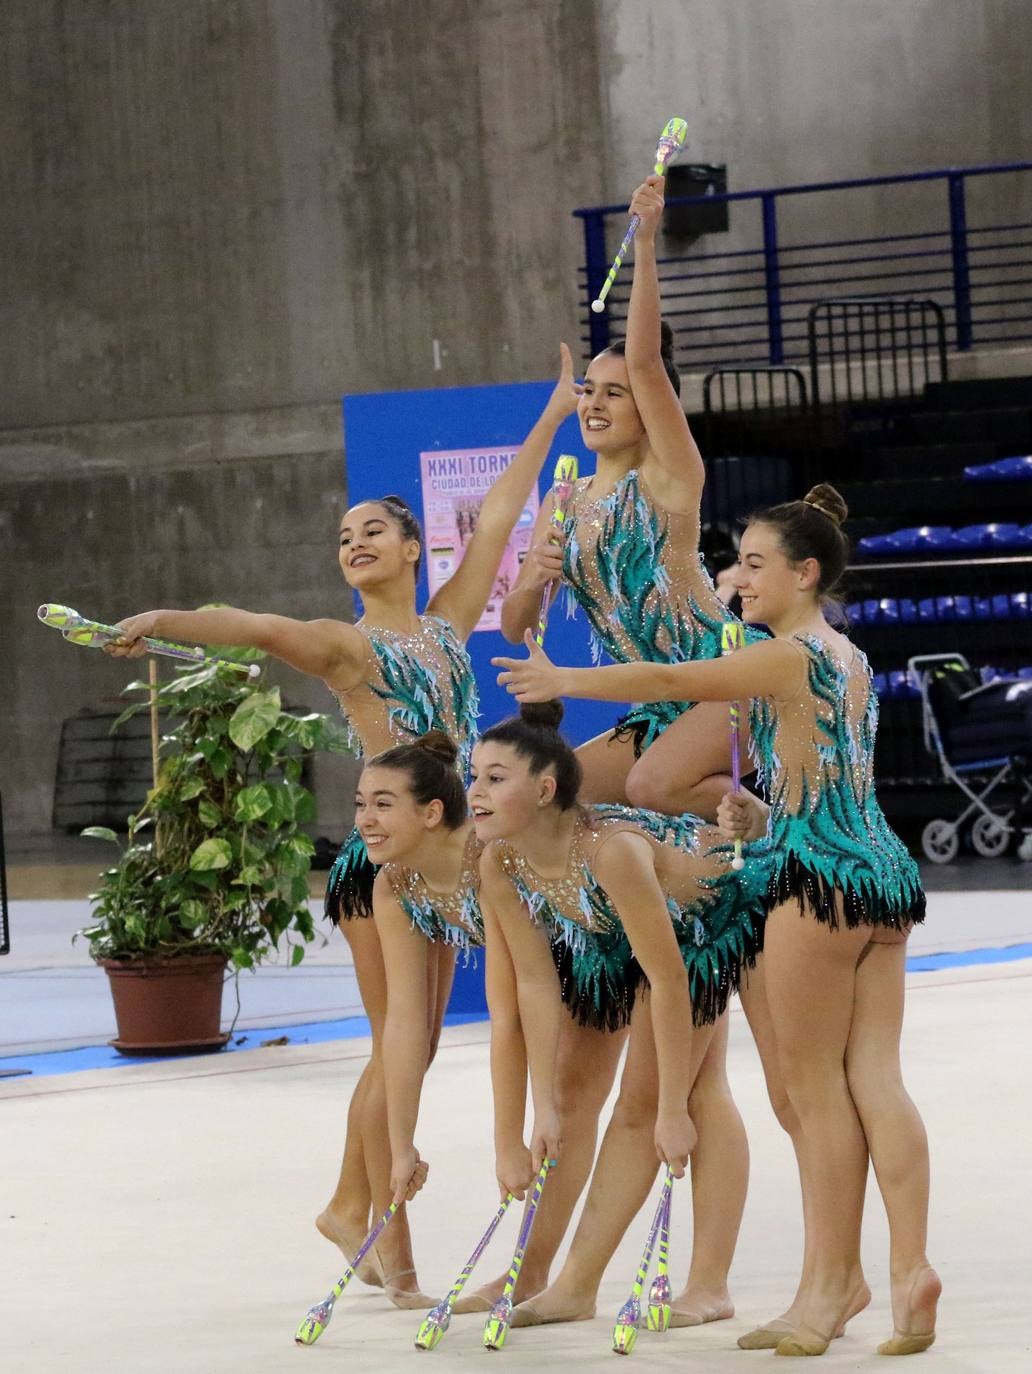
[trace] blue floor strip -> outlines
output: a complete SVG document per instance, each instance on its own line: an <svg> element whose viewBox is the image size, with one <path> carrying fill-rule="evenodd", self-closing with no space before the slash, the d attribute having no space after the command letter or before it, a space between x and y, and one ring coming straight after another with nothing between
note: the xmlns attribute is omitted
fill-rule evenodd
<svg viewBox="0 0 1032 1374"><path fill-rule="evenodd" d="M124 1056L107 1044L68 1050L31 1054L0 1059L0 1070L26 1071L37 1077L90 1070L115 1068L135 1064L169 1063L206 1055ZM219 1054L256 1049L281 1038L292 1047L369 1036L369 1022L364 1016L339 1020L238 1030ZM445 1015L445 1026L459 1025L486 1019L486 1013L461 1012Z"/></svg>
<svg viewBox="0 0 1032 1374"><path fill-rule="evenodd" d="M123 1056L108 1045L62 1051L0 1058L0 1071L30 1074L34 1077L120 1067L132 1064L166 1063L195 1056ZM339 1020L242 1030L236 1033L221 1053L252 1050L281 1037L291 1046L321 1043L370 1035L369 1024L364 1016ZM997 964L1032 958L1032 942L1008 946L913 956L905 962L908 974L944 969ZM445 1026L465 1024L486 1019L486 1013L458 1012L445 1016Z"/></svg>
<svg viewBox="0 0 1032 1374"><path fill-rule="evenodd" d="M1032 943L1024 943L1005 947L993 947L964 951L915 956L906 961L907 972L921 972L975 965L987 965L1003 963L1032 958Z"/></svg>

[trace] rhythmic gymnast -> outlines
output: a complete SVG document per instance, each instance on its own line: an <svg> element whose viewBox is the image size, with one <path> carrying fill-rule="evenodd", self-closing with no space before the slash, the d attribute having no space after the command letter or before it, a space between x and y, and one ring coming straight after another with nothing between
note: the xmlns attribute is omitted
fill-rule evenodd
<svg viewBox="0 0 1032 1374"><path fill-rule="evenodd" d="M671 332L661 329L655 238L663 207L663 178L652 175L634 194L630 209L640 217L626 341L599 354L588 367L578 411L583 442L596 456L596 474L577 483L561 546L552 527L550 502L540 512L531 550L503 607L502 630L514 642L535 625L542 587L560 576L586 613L596 645L618 661L711 658L720 654L721 626L734 618L718 597L702 565L699 548L703 464L678 397L679 378L670 355ZM678 700L635 707L614 730L577 750L584 772L583 801L626 802L676 814L689 810L714 820L720 796L727 790L730 758L724 708ZM560 1095L579 1120L568 1141L564 1167L549 1180L521 1279L522 1293L547 1280L548 1242L557 1248L592 1166L600 1110L612 1087L624 1036L598 1036L576 1030L565 1037L560 1048ZM741 1180L743 1206L748 1148L738 1113L731 1103L709 1126L725 1132L719 1150ZM500 1281L461 1300L462 1308L478 1302L487 1308L500 1288ZM699 1314L717 1310L707 1295L699 1293Z"/></svg>
<svg viewBox="0 0 1032 1374"><path fill-rule="evenodd" d="M463 773L476 730L477 691L465 644L486 607L507 541L533 487L559 425L575 409L578 397L569 350L563 344L561 374L550 400L514 460L489 490L460 566L419 615L415 600L416 577L422 552L422 533L414 514L398 496L363 502L346 512L340 526L338 560L346 583L362 597L363 616L354 624L327 618L308 622L228 608L197 611L156 610L122 620L123 640L108 652L139 657L142 636L162 636L197 643L256 647L325 682L338 701L358 753L368 756L437 728L455 740ZM351 1097L344 1153L337 1188L315 1224L349 1257L370 1228L373 1199L389 1189L389 1153L382 1083L381 1050L386 1001L383 955L370 905L374 873L357 830L352 830L331 873L326 906L348 940L373 1042L372 1056ZM402 1208L358 1274L364 1281L384 1285L389 1300L401 1306L424 1306L433 1301L418 1290L406 1217ZM436 1043L453 976L454 949L435 943L427 953L435 988L432 1045Z"/></svg>
<svg viewBox="0 0 1032 1374"><path fill-rule="evenodd" d="M444 732L434 730L408 744L398 745L368 760L359 779L356 794L356 825L378 869L373 888L373 914L383 956L387 995L382 1054L391 1155L390 1196L374 1198L374 1211L421 1188L428 1174L414 1142L423 1080L440 1035L436 1018L432 950L436 944L466 954L485 943L478 895L481 846L468 811L464 784L457 770L458 747Z"/></svg>
<svg viewBox="0 0 1032 1374"><path fill-rule="evenodd" d="M672 359L672 333L661 321L655 241L663 210L663 177L651 176L633 193L630 210L639 217L626 340L603 351L589 363L578 408L583 443L596 455L596 472L577 482L561 545L550 525L548 503L539 514L532 547L503 606L502 631L515 644L533 626L543 585L560 577L587 617L596 651L621 662L713 659L720 655L721 625L734 618L716 593L700 557L700 503L704 477L703 463L678 396L680 380ZM584 800L625 802L675 814L688 811L712 819L726 787L729 757L723 707L710 702L689 713L690 701L674 700L637 706L612 731L583 745L578 751L584 771Z"/></svg>
<svg viewBox="0 0 1032 1374"><path fill-rule="evenodd" d="M736 580L745 619L766 624L775 637L709 663L619 665L594 669L558 669L530 640L528 660L496 659L501 681L520 702L545 701L562 694L615 700L684 697L706 702L752 697L752 744L771 799L769 816L757 800L729 793L720 804L724 832L750 838L766 832L775 850L761 979L752 979L742 998L763 1058L771 1099L796 1148L803 1194L805 1249L800 1289L784 1315L742 1339L743 1346L774 1346L781 1355L819 1355L871 1297L860 1265L860 1229L869 1152L888 1214L894 1334L878 1348L885 1355L913 1354L933 1344L940 1282L926 1255L929 1172L927 1138L921 1118L903 1085L899 1056L907 934L924 916L925 900L916 866L884 818L874 793L873 759L878 706L865 656L827 622L823 611L846 564L845 504L836 489L821 483L800 500L755 515L742 537Z"/></svg>
<svg viewBox="0 0 1032 1374"><path fill-rule="evenodd" d="M498 1181L502 1192L525 1189L542 1158L559 1156L558 1179L566 1163L568 1123L554 1093L557 1047L573 1022L605 1035L630 1024L629 1050L619 1092L568 1258L553 1286L516 1308L514 1326L589 1319L607 1262L648 1194L660 1159L682 1177L690 1155L696 1220L690 1282L672 1305L674 1325L699 1325L698 1300L705 1293L713 1305L707 1319L733 1315L726 1284L744 1202L744 1188L732 1177L717 1140L696 1131L689 1114L729 1103L724 1070L727 1000L760 949L770 862L767 843L747 846L744 871L731 872L732 849L713 826L620 805L578 805L579 760L557 730L563 707L553 701L488 729L475 747L469 798L478 839L487 844L481 863L481 894L486 932ZM522 1144L527 1059L531 1074L535 1121L529 1150Z"/></svg>

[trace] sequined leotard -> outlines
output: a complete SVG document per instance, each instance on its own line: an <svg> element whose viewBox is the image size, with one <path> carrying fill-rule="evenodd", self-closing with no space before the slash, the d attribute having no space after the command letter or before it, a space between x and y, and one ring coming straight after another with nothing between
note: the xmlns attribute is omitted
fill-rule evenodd
<svg viewBox="0 0 1032 1374"><path fill-rule="evenodd" d="M720 657L722 625L736 619L717 595L698 551L700 515L668 512L656 505L636 469L630 471L605 496L593 500L589 494L590 476L577 482L566 522L564 565L568 612L578 603L588 619L595 662L604 652L617 662L679 662ZM639 756L692 702L662 702L637 706L620 721L617 732L632 735ZM764 637L760 631L746 628L746 641Z"/></svg>
<svg viewBox="0 0 1032 1374"><path fill-rule="evenodd" d="M459 750L458 766L465 777L476 732L478 694L468 653L450 624L438 616L422 615L418 632L410 635L358 623L357 627L369 644L362 681L346 691L335 693L358 756L369 756L422 735L432 729L441 729L453 739ZM374 871L356 828L345 841L329 875L325 912L330 919L372 915L371 896Z"/></svg>
<svg viewBox="0 0 1032 1374"><path fill-rule="evenodd" d="M841 910L848 928L868 923L901 929L924 919L925 901L917 866L885 819L873 790L873 761L878 705L866 656L852 645L850 662L842 664L834 650L819 637L799 635L792 640L806 660L806 679L791 700L775 703L760 697L751 703L752 752L771 799L768 835L773 851L770 898L773 905L797 898L801 914L807 910L823 922L837 928Z"/></svg>
<svg viewBox="0 0 1032 1374"><path fill-rule="evenodd" d="M566 873L559 879L542 878L513 844L501 841L497 849L502 868L533 920L546 927L565 1005L581 1024L613 1030L628 1022L643 975L613 903L593 874L595 852L608 836L624 830L646 835L653 844L657 871L689 979L695 1024L711 1023L726 1007L729 995L738 985L743 968L751 967L762 947L765 904L769 883L769 850L765 841L745 846L746 867L738 874L730 869L733 847L722 841L718 830L691 816L671 817L642 809L606 804L579 808Z"/></svg>
<svg viewBox="0 0 1032 1374"><path fill-rule="evenodd" d="M453 946L464 953L484 943L483 920L479 903L479 862L483 846L477 839L473 826L469 824L459 880L453 892L446 894L430 889L419 872L402 864L390 862L383 865L383 872L387 878L394 896L415 927L429 940Z"/></svg>

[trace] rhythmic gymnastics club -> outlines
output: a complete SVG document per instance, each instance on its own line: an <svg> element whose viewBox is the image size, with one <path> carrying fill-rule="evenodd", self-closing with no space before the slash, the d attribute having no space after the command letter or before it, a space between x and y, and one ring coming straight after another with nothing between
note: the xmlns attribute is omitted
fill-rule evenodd
<svg viewBox="0 0 1032 1374"><path fill-rule="evenodd" d="M41 622L59 630L67 641L85 647L100 648L122 638L125 632L117 627L87 619L71 608L46 602L37 609L37 617ZM258 663L246 664L216 656L206 655L201 647L191 647L157 638L143 637L142 641L149 653L191 663L197 666L223 665L252 678L259 676L261 669Z"/></svg>
<svg viewBox="0 0 1032 1374"><path fill-rule="evenodd" d="M400 1204L393 1200L388 1208L366 1237L352 1260L325 1299L308 1310L298 1327L294 1338L296 1344L309 1346L315 1343L331 1320L334 1305L354 1275L361 1262L396 1212Z"/></svg>
<svg viewBox="0 0 1032 1374"><path fill-rule="evenodd" d="M510 1192L501 1204L479 1242L445 1298L428 1311L420 1327L415 1340L415 1348L429 1351L435 1349L450 1326L453 1304L458 1298L487 1247L513 1199L514 1195Z"/></svg>
<svg viewBox="0 0 1032 1374"><path fill-rule="evenodd" d="M659 1200L635 1278L630 1297L620 1308L614 1329L612 1346L614 1353L630 1355L636 1343L641 1316L640 1300L657 1237L672 1188L673 1180L672 1170L668 1167Z"/></svg>
<svg viewBox="0 0 1032 1374"><path fill-rule="evenodd" d="M732 771L732 789L737 796L741 792L740 769L740 701L734 700L729 703L730 738ZM744 626L735 620L723 623L721 631L721 655L725 656L744 645ZM734 871L741 871L746 864L742 854L742 839L737 837L734 842L734 856L731 866Z"/></svg>
<svg viewBox="0 0 1032 1374"><path fill-rule="evenodd" d="M502 1350L512 1318L513 1308L512 1296L517 1283L542 1191L549 1171L555 1162L545 1159L539 1171L522 1222L515 1250L502 1293L492 1308L486 1323L483 1336L483 1346L490 1351Z"/></svg>
<svg viewBox="0 0 1032 1374"><path fill-rule="evenodd" d="M549 529L550 535L558 536L557 543L561 541L570 500L578 477L578 459L571 455L560 455L554 468L552 489L553 509ZM548 614L556 588L556 581L549 581L543 589L536 635L536 642L539 647L543 646Z"/></svg>
<svg viewBox="0 0 1032 1374"><path fill-rule="evenodd" d="M663 175L668 162L683 146L687 132L687 124L685 120L675 117L670 119L661 132L656 150L654 175ZM636 214L631 217L623 240L597 298L591 302L591 311L601 313L605 307L605 302L640 224L640 217Z"/></svg>
<svg viewBox="0 0 1032 1374"><path fill-rule="evenodd" d="M671 1289L668 1273L668 1256L672 1192L672 1188L667 1194L658 1236L657 1273L650 1286L646 1322L647 1330L662 1333L669 1329L671 1318Z"/></svg>

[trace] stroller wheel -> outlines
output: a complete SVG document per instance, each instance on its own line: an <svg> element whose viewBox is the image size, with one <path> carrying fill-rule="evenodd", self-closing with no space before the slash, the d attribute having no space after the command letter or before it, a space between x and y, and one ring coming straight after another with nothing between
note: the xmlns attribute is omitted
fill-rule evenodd
<svg viewBox="0 0 1032 1374"><path fill-rule="evenodd" d="M929 822L922 831L921 840L922 849L927 859L935 864L948 864L954 860L959 850L959 838L957 830L953 823L943 819L936 819Z"/></svg>
<svg viewBox="0 0 1032 1374"><path fill-rule="evenodd" d="M995 858L1000 856L1006 851L1011 834L1010 827L1003 819L994 815L981 814L977 817L972 826L971 837L973 847L980 856L987 858Z"/></svg>

